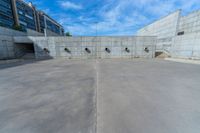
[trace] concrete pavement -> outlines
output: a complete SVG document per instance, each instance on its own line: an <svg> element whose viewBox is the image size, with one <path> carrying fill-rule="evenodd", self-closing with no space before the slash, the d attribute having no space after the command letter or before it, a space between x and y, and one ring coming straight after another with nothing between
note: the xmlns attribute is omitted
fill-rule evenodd
<svg viewBox="0 0 200 133"><path fill-rule="evenodd" d="M4 65L3 68L5 69L0 70L0 133L70 133L91 133L95 132L95 88L95 80L94 61L77 61L55 60L50 60L29 64L19 65L15 67L10 67L6 70Z"/></svg>
<svg viewBox="0 0 200 133"><path fill-rule="evenodd" d="M71 60L59 59L29 63L21 63L14 66L14 64L7 67L4 65L0 65L0 133L92 133L156 133L198 133L200 130L200 88L200 65L185 64L160 60L144 60L140 59L130 60L120 60L116 59L102 60Z"/></svg>
<svg viewBox="0 0 200 133"><path fill-rule="evenodd" d="M133 61L123 60L115 61L103 60L99 65L99 72L98 105L98 133L199 133L200 129L200 81L200 66L196 65L177 63L159 60L139 60Z"/></svg>

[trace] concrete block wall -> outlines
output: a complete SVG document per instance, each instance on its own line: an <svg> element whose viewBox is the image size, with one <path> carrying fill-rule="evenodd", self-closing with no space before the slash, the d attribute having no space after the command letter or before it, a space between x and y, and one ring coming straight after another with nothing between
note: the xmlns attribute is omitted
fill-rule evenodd
<svg viewBox="0 0 200 133"><path fill-rule="evenodd" d="M42 37L29 37L29 40L32 40L34 44L35 48L36 56L38 58L43 58L48 56L53 58L57 58L84 59L106 58L133 58L137 57L148 58L153 58L155 53L155 51L156 37L46 37L48 38ZM45 48L49 50L50 53L47 54L44 50ZM20 39L15 37L15 41L19 41ZM110 52L106 51L106 47L110 51ZM149 50L145 52L145 48ZM129 52L126 51L126 47L127 48ZM88 49L88 51L85 50Z"/></svg>
<svg viewBox="0 0 200 133"><path fill-rule="evenodd" d="M171 49L171 56L177 58L185 58L196 59L200 59L200 33L193 33L191 34L184 35L180 36L177 36L173 38L173 43Z"/></svg>

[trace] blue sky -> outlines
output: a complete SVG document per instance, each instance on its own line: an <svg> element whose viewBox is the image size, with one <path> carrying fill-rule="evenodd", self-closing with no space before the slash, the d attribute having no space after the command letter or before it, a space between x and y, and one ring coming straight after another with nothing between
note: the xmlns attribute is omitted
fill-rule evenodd
<svg viewBox="0 0 200 133"><path fill-rule="evenodd" d="M96 35L96 28L98 35L134 35L138 29L160 18L161 17L166 15L178 9L182 9L183 15L195 10L200 9L200 5L199 0L30 0L33 4L37 6L37 8L44 11L64 26L65 30L71 32L73 35L78 36L82 35L85 36L89 36Z"/></svg>

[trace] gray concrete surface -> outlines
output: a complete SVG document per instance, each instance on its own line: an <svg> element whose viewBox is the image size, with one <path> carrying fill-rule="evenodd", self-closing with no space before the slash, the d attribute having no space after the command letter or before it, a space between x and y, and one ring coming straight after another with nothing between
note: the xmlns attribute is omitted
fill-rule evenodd
<svg viewBox="0 0 200 133"><path fill-rule="evenodd" d="M200 66L200 60L194 60L184 59L170 58L165 58L165 60L176 62L182 63L193 64L199 64Z"/></svg>
<svg viewBox="0 0 200 133"><path fill-rule="evenodd" d="M48 61L25 64L16 64L19 66L6 68L0 64L0 133L94 133L95 129L95 85L95 79L94 62L90 61L77 61L55 60Z"/></svg>
<svg viewBox="0 0 200 133"><path fill-rule="evenodd" d="M107 60L99 62L99 67L98 110L99 117L98 118L98 133L199 133L200 129L200 81L200 66L196 65L186 64L155 60L135 61L111 61Z"/></svg>
<svg viewBox="0 0 200 133"><path fill-rule="evenodd" d="M120 60L116 59L100 60L70 60L58 59L52 60L36 62L27 62L9 65L0 65L0 133L97 133L188 133L199 133L200 129L200 88L200 65L186 64L160 60L143 60L139 59L131 60Z"/></svg>
<svg viewBox="0 0 200 133"><path fill-rule="evenodd" d="M180 36L177 36L173 38L173 42L171 47L171 51L170 53L171 57L175 58L179 58L194 59L200 59L200 32L195 32L197 33L192 33Z"/></svg>

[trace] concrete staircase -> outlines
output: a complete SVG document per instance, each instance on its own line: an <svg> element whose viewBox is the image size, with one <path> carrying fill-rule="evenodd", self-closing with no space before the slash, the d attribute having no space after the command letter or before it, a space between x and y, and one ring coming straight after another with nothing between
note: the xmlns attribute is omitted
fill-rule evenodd
<svg viewBox="0 0 200 133"><path fill-rule="evenodd" d="M155 56L155 58L162 58L162 59L166 58L170 58L171 57L169 52L163 51L156 51Z"/></svg>

